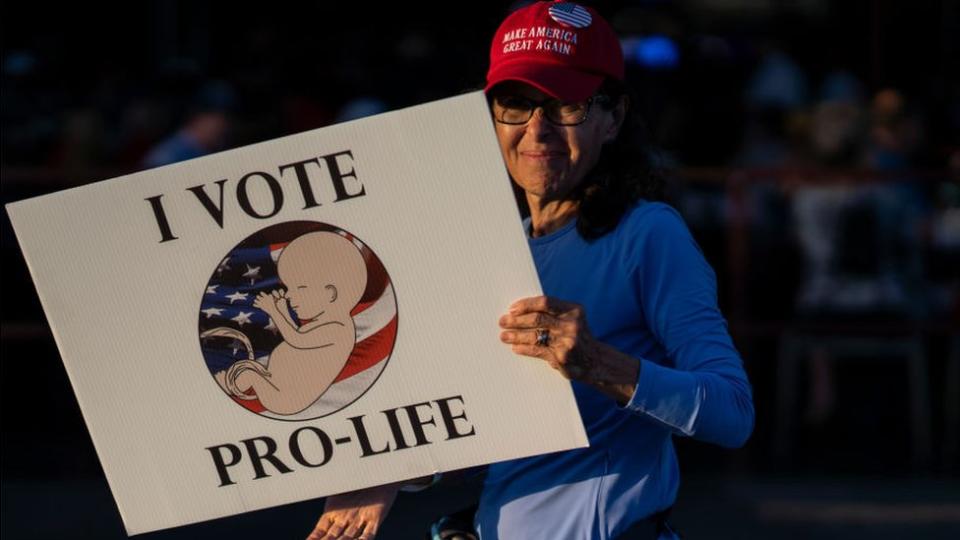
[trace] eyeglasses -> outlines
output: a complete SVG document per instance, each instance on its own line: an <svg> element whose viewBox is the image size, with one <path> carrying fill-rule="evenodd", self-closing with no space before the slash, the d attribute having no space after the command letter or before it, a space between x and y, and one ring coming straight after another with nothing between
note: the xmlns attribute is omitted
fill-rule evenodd
<svg viewBox="0 0 960 540"><path fill-rule="evenodd" d="M610 97L603 95L596 95L583 101L575 102L564 102L554 98L537 101L517 96L508 95L493 97L493 111L495 120L500 123L512 125L521 125L527 123L532 117L536 108L542 108L546 119L553 124L560 126L573 126L581 124L587 120L589 112L593 103L610 103Z"/></svg>

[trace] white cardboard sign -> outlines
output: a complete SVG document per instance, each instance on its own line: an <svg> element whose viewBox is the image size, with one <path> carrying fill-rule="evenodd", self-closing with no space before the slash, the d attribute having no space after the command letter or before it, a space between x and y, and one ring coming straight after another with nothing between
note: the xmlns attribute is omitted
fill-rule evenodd
<svg viewBox="0 0 960 540"><path fill-rule="evenodd" d="M8 210L86 422L129 534L136 534L485 463L585 446L587 441L569 385L543 362L516 356L498 340L497 319L514 299L541 293L482 93L474 93L296 135L7 205Z"/></svg>

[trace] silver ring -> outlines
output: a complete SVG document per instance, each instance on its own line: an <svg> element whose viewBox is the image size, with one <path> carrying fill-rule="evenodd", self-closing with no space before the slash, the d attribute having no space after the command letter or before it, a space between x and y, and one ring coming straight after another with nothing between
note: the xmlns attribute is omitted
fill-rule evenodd
<svg viewBox="0 0 960 540"><path fill-rule="evenodd" d="M537 338L536 341L536 345L545 347L549 345L551 338L549 331L545 329L539 328L536 331Z"/></svg>

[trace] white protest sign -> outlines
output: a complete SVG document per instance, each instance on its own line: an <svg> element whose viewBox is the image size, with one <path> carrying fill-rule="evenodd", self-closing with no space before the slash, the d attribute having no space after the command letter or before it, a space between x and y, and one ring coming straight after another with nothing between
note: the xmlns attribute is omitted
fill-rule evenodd
<svg viewBox="0 0 960 540"><path fill-rule="evenodd" d="M495 461L585 446L587 442L569 384L543 362L516 356L498 340L497 319L515 299L541 293L482 93L473 93L383 115L295 135L8 205L8 210L85 419L128 532L135 534Z"/></svg>

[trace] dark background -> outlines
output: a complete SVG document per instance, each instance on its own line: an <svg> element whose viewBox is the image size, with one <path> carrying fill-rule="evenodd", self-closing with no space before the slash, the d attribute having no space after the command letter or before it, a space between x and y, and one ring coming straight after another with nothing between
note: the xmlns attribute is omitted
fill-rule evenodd
<svg viewBox="0 0 960 540"><path fill-rule="evenodd" d="M960 159L960 3L951 1L650 1L593 3L614 25L628 46L628 76L668 179L670 202L680 209L718 274L721 304L754 386L758 425L746 448L730 451L678 439L684 478L675 513L678 526L692 538L954 538L960 529L958 370ZM1 7L0 168L4 204L143 169L148 152L203 112L224 115L216 149L226 149L323 126L361 114L409 106L482 87L490 35L510 8L507 2L412 4L298 2L246 3L166 1L118 4L3 2ZM2 533L5 538L122 538L122 526L7 218L2 220L3 320L0 390ZM307 534L321 507L317 500L147 535L151 538L248 537L294 538ZM849 290L806 305L800 301L812 275L810 239L818 235L841 253L830 262L833 275L855 276L859 285L895 280L904 292L897 301L878 294L853 303L838 302ZM401 499L382 538L420 538L428 519L466 503L477 490L477 478ZM817 234L800 215L805 200L841 214ZM800 357L796 374L785 377L791 353ZM832 135L844 141L837 149L816 142ZM795 408L785 406L785 389L796 391ZM829 344L849 338L858 340L852 349Z"/></svg>

